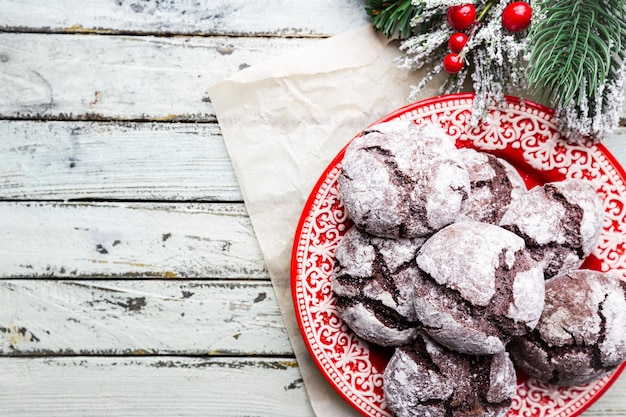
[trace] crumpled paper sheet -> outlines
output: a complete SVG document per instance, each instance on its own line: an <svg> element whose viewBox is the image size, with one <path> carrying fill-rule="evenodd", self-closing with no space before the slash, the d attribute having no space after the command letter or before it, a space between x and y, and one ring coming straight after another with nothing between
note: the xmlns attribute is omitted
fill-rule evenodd
<svg viewBox="0 0 626 417"><path fill-rule="evenodd" d="M397 68L394 59L400 55L397 44L374 32L370 25L323 40L316 44L269 60L262 64L250 67L208 89L252 224L261 248L313 409L318 417L354 416L360 415L335 392L318 370L305 347L297 323L292 302L290 282L290 266L293 237L306 199L325 168L344 145L365 127L390 112L407 104L411 85L417 85L427 71L413 72ZM440 82L435 78L422 93L422 98L435 96Z"/></svg>

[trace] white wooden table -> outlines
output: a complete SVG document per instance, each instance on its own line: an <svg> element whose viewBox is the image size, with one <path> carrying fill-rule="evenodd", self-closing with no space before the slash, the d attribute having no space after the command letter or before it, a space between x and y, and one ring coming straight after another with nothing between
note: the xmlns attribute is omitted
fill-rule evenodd
<svg viewBox="0 0 626 417"><path fill-rule="evenodd" d="M270 57L368 23L362 0L171 0L0 0L0 416L313 416L262 257L243 203L206 88L210 85ZM625 375L584 416L626 416L626 379ZM614 147L626 163L626 148L614 139Z"/></svg>

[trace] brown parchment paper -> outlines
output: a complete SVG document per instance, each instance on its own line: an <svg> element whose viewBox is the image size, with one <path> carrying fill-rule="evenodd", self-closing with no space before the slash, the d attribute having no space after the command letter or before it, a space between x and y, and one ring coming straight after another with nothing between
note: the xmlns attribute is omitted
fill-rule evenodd
<svg viewBox="0 0 626 417"><path fill-rule="evenodd" d="M261 248L313 409L318 417L360 415L339 396L318 371L301 338L292 303L289 271L293 238L303 206L312 188L325 168L341 148L362 129L384 115L408 103L410 86L417 84L427 72L413 73L396 67L394 59L400 55L398 45L375 33L369 25L355 30L323 40L310 47L294 51L248 68L208 89L252 224ZM436 88L440 83L435 78L422 94L423 98L437 95Z"/></svg>

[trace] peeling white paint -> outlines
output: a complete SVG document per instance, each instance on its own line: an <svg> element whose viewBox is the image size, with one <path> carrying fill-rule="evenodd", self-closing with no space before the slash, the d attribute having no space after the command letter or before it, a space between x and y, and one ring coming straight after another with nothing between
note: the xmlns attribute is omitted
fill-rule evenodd
<svg viewBox="0 0 626 417"><path fill-rule="evenodd" d="M30 1L27 9L20 7L23 3L19 0L2 1L3 11L2 25L10 27L39 28L85 32L99 31L104 32L126 31L141 32L158 32L214 35L218 34L265 35L302 35L325 36L336 34L366 24L368 20L362 0L321 1L295 0L264 2L244 0L178 0L174 2L165 1L131 0L85 2L78 0L55 0L54 5L44 0Z"/></svg>
<svg viewBox="0 0 626 417"><path fill-rule="evenodd" d="M0 202L0 277L125 277L129 278L144 277L170 278L183 277L216 278L268 278L262 255L243 204L161 203L32 203Z"/></svg>
<svg viewBox="0 0 626 417"><path fill-rule="evenodd" d="M124 123L114 124L103 122L58 122L0 121L0 153L2 160L0 167L0 198L13 199L50 199L59 200L96 198L101 199L210 201L242 201L233 169L217 124L167 123Z"/></svg>
<svg viewBox="0 0 626 417"><path fill-rule="evenodd" d="M154 354L206 355L215 353L233 355L293 355L272 287L268 282L228 281L211 282L166 280L134 281L78 281L0 280L0 355L74 354L79 355L84 353L114 355L148 352Z"/></svg>
<svg viewBox="0 0 626 417"><path fill-rule="evenodd" d="M215 121L215 114L206 91L209 86L239 71L243 65L251 65L264 61L269 57L313 43L321 39L254 38L127 36L57 35L56 34L0 33L1 52L7 60L0 64L0 116L9 118L82 119L146 120L161 121ZM30 6L26 8L18 2L11 2L31 19ZM5 22L7 1L3 1L0 30ZM222 54L217 49L224 46L234 48L231 54ZM84 10L82 5L95 2L80 3L75 10Z"/></svg>
<svg viewBox="0 0 626 417"><path fill-rule="evenodd" d="M125 358L73 357L61 358L0 358L2 373L0 380L0 416L55 417L125 417L129 416L162 417L235 416L314 417L304 386L300 383L301 375L294 361L288 358L264 359L210 358L170 357L165 356L157 358L149 357Z"/></svg>

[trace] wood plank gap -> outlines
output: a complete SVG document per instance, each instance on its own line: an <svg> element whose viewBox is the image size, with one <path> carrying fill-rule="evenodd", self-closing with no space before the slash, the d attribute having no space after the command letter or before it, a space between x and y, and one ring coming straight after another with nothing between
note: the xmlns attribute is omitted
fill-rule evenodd
<svg viewBox="0 0 626 417"><path fill-rule="evenodd" d="M172 118L163 119L159 118L120 118L102 117L96 114L86 113L78 116L74 115L55 114L48 116L39 114L35 116L28 114L23 117L17 116L11 117L1 116L0 121L22 121L45 122L57 121L62 122L110 122L115 123L119 122L136 123L151 123L174 124L180 123L193 124L218 124L217 118L213 115L205 119L199 119L187 118L183 116L179 116ZM622 128L626 127L626 118L620 118L618 124L618 128ZM210 98L206 97L207 102L210 102Z"/></svg>
<svg viewBox="0 0 626 417"><path fill-rule="evenodd" d="M146 36L166 38L183 37L190 38L194 37L199 38L226 37L235 38L267 38L272 39L276 38L295 39L323 39L333 36L329 34L279 34L268 32L254 32L250 33L242 32L172 32L164 31L160 32L152 31L137 31L119 30L100 28L88 28L76 27L68 29L57 29L43 28L39 30L27 27L11 26L0 28L0 33L25 34L60 35L86 35L109 36L135 36L139 37Z"/></svg>
<svg viewBox="0 0 626 417"><path fill-rule="evenodd" d="M233 284L234 285L238 284L257 283L271 283L270 277L261 277L257 278L253 277L229 278L227 279L215 277L197 277L187 278L183 277L169 278L165 278L161 277L155 278L148 276L139 276L123 280L128 283L134 281L141 282L166 282L171 283L175 282L184 283L188 283L198 281L204 284L215 283ZM46 281L65 282L84 282L91 281L106 282L109 278L103 278L99 276L90 276L86 275L82 276L61 276L55 275L46 279ZM31 281L38 278L23 276L16 276L14 277L8 276L6 277L0 277L0 282L7 281ZM115 280L119 280L119 277L111 277Z"/></svg>
<svg viewBox="0 0 626 417"><path fill-rule="evenodd" d="M123 123L151 123L174 124L218 124L217 118L213 115L200 119L189 118L184 115L164 118L154 117L138 118L104 117L94 113L86 113L79 115L61 113L48 115L42 114L33 115L29 114L13 116L0 116L0 121L21 121L44 122L50 122L54 121L63 122L100 122ZM206 102L211 102L207 96Z"/></svg>
<svg viewBox="0 0 626 417"><path fill-rule="evenodd" d="M164 204L168 205L173 204L191 204L224 205L243 204L244 200L223 200L201 199L171 200L138 199L108 198L80 198L50 199L51 198L41 199L32 198L24 199L16 199L0 198L0 203L33 203L33 204L48 203L55 204L88 203L135 204Z"/></svg>
<svg viewBox="0 0 626 417"><path fill-rule="evenodd" d="M74 359L87 358L118 358L123 359L146 358L154 358L197 359L216 360L220 359L243 361L248 360L252 361L261 360L277 360L296 361L295 355L290 355L282 353L278 354L257 354L243 353L239 355L230 353L193 354L187 353L183 354L169 353L164 354L147 352L139 350L131 353L100 353L90 354L82 352L54 353L37 352L31 353L27 353L19 352L7 354L0 354L0 358L29 359L53 359L70 358Z"/></svg>

